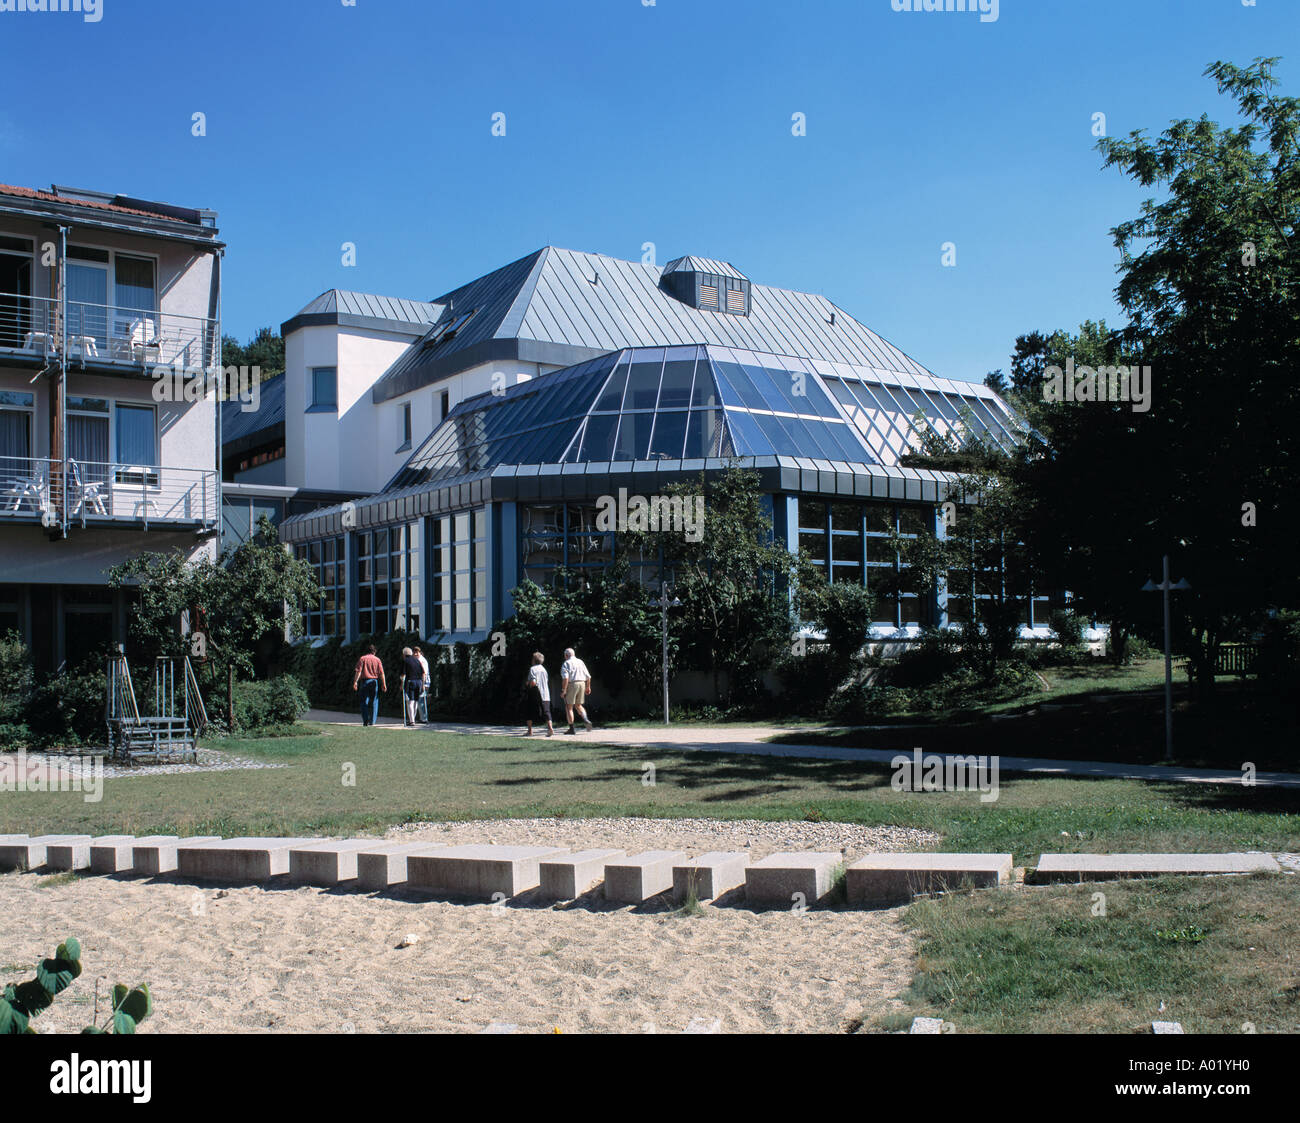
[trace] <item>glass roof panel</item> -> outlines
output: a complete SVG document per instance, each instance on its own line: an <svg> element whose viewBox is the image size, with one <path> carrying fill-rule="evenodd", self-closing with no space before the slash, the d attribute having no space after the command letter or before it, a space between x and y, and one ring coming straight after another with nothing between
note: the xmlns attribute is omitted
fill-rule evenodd
<svg viewBox="0 0 1300 1123"><path fill-rule="evenodd" d="M665 365L659 393L658 406L659 410L680 408L688 405L692 395L692 382L695 365L694 360L680 361L668 360Z"/></svg>
<svg viewBox="0 0 1300 1123"><path fill-rule="evenodd" d="M625 353L620 359L618 365L611 378L593 407L594 411L618 410L621 406L627 379L629 363Z"/></svg>
<svg viewBox="0 0 1300 1123"><path fill-rule="evenodd" d="M686 410L663 411L658 414L649 450L649 458L682 459L688 416Z"/></svg>
<svg viewBox="0 0 1300 1123"><path fill-rule="evenodd" d="M619 418L616 414L594 414L588 419L579 459L583 461L610 461L613 457L614 440Z"/></svg>

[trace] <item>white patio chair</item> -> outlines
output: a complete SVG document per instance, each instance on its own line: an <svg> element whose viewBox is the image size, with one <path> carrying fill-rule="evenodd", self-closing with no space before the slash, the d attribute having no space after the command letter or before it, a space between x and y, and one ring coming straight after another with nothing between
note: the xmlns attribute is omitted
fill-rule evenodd
<svg viewBox="0 0 1300 1123"><path fill-rule="evenodd" d="M105 500L106 481L85 482L82 478L80 465L74 460L70 460L69 465L74 491L74 506L71 517L81 516L83 524L88 511L106 516L107 512Z"/></svg>

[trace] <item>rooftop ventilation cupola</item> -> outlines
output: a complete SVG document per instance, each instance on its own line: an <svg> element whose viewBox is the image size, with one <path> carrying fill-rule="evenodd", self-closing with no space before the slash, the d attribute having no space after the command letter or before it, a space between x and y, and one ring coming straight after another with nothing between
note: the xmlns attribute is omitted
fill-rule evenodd
<svg viewBox="0 0 1300 1123"><path fill-rule="evenodd" d="M660 286L676 299L696 309L745 316L750 312L751 282L731 264L717 260L690 256L684 256L669 262L660 277Z"/></svg>

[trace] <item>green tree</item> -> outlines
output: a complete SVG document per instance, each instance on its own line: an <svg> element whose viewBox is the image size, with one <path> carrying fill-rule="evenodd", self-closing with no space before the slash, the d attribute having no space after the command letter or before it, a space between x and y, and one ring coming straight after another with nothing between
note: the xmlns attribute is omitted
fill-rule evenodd
<svg viewBox="0 0 1300 1123"><path fill-rule="evenodd" d="M235 336L224 335L222 339L222 366L259 367L263 381L285 373L284 341L271 327L259 328L247 345L241 344Z"/></svg>
<svg viewBox="0 0 1300 1123"><path fill-rule="evenodd" d="M178 657L195 653L194 638L181 632L182 617L188 615L191 632L201 632L210 682L223 682L230 667L241 677L253 676L260 648L265 654L282 643L287 611L291 620L321 595L312 566L293 558L285 549L269 519L260 518L255 534L215 562L205 558L191 563L178 553L146 552L110 570L110 584L135 589L139 598L131 619L131 637L146 655Z"/></svg>

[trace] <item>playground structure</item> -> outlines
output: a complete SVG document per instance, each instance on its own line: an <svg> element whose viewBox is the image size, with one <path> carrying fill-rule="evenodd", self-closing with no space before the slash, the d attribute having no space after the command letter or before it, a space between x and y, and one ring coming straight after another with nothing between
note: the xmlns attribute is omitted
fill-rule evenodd
<svg viewBox="0 0 1300 1123"><path fill-rule="evenodd" d="M127 764L192 762L196 760L197 738L207 729L208 717L190 659L156 658L153 672L153 701L151 713L141 713L125 654L120 650L109 657L106 680L106 718L109 745L113 758ZM178 662L181 681L179 707L177 686Z"/></svg>

